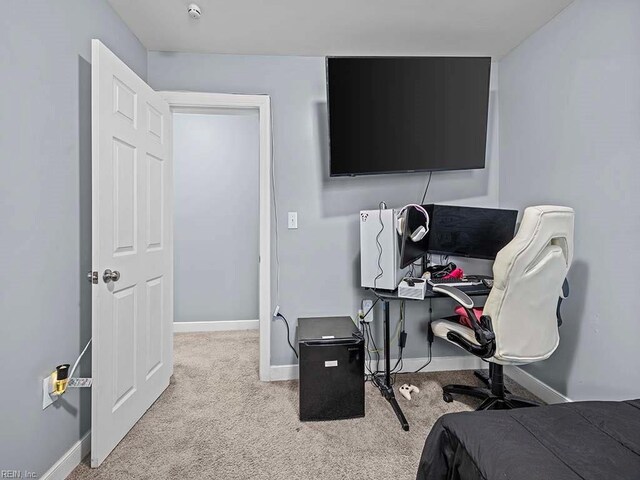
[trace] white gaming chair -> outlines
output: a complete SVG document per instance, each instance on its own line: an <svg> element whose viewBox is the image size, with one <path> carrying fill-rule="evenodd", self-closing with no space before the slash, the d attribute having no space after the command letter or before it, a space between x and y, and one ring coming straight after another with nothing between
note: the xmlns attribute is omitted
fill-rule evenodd
<svg viewBox="0 0 640 480"><path fill-rule="evenodd" d="M484 400L478 410L514 408L538 404L512 395L504 388L503 365L522 365L546 359L555 351L559 343L560 303L569 294L566 279L573 255L574 212L572 208L557 206L536 206L526 208L518 231L513 240L498 252L493 268L494 283L479 319L475 312L473 300L459 289L446 285L434 286L433 290L450 296L464 308L473 328L469 328L461 324L458 316L434 321L430 324L433 334L446 340L489 362L489 376L481 372L475 373L489 388L483 388L460 385L448 385L443 388L443 399L448 402L453 401L452 394L470 395Z"/></svg>

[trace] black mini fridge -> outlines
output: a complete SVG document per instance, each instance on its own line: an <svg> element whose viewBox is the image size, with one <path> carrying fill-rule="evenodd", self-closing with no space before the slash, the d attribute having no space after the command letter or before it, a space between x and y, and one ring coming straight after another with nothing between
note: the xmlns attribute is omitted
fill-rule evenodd
<svg viewBox="0 0 640 480"><path fill-rule="evenodd" d="M356 418L365 416L364 387L364 339L350 317L315 317L315 318L298 318L299 376L299 415L301 421L318 421Z"/></svg>

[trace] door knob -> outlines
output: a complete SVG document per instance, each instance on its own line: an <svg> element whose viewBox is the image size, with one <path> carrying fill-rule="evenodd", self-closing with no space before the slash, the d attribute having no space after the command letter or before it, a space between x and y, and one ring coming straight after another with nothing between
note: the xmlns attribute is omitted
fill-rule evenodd
<svg viewBox="0 0 640 480"><path fill-rule="evenodd" d="M116 282L118 281L120 277L120 273L117 271L113 271L109 269L106 269L103 274L103 281L106 283L112 282L110 281Z"/></svg>

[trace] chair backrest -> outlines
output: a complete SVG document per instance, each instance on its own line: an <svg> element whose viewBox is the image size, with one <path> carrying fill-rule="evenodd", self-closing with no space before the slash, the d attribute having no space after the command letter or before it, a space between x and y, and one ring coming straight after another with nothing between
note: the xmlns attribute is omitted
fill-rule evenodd
<svg viewBox="0 0 640 480"><path fill-rule="evenodd" d="M572 261L573 253L574 213L573 208L557 206L536 206L526 208L518 231L514 239L498 253L493 267L494 285L484 307L484 314L490 316L496 337L496 351L493 360L503 364L525 364L548 358L558 346L559 338L556 309L562 286Z"/></svg>

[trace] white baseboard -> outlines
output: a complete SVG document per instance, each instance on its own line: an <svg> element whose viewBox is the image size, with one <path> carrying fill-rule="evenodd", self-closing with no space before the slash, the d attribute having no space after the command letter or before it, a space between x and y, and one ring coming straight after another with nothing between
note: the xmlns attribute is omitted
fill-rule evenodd
<svg viewBox="0 0 640 480"><path fill-rule="evenodd" d="M270 381L276 381L293 380L298 378L299 374L298 369L298 365L271 365L270 368Z"/></svg>
<svg viewBox="0 0 640 480"><path fill-rule="evenodd" d="M469 355L465 356L457 356L433 357L431 361L421 372L435 372L444 371L467 370L471 370L483 368L484 363L477 357ZM403 361L403 368L399 371L406 373L412 372L418 369L427 363L428 358L405 358ZM391 367L395 366L396 359L391 359Z"/></svg>
<svg viewBox="0 0 640 480"><path fill-rule="evenodd" d="M91 436L91 431L89 431L64 454L51 468L40 477L43 480L64 480L81 462L90 452Z"/></svg>
<svg viewBox="0 0 640 480"><path fill-rule="evenodd" d="M205 332L222 331L245 330L259 329L259 320L230 320L228 321L213 321L191 322L173 322L174 333L181 332Z"/></svg>
<svg viewBox="0 0 640 480"><path fill-rule="evenodd" d="M482 368L483 363L479 358L471 356L450 356L446 357L434 357L429 365L422 370L422 372L450 371L451 370L470 370ZM272 365L270 368L270 381L276 381L293 380L298 378L298 365ZM428 358L410 358L403 360L403 365L402 372L412 372L423 366L427 362ZM397 359L391 359L391 366L395 365ZM385 359L381 359L381 368Z"/></svg>
<svg viewBox="0 0 640 480"><path fill-rule="evenodd" d="M573 401L518 367L512 366L506 366L504 370L507 376L548 404L572 402ZM470 356L450 356L446 357L434 357L429 365L422 370L422 372L452 371L461 370L472 370L486 368L486 364L476 357ZM270 370L270 381L278 381L293 380L298 378L298 365L271 365ZM411 372L416 370L427 362L428 358L410 358L403 360L403 367L402 372ZM396 360L392 358L391 365L395 364ZM384 360L381 358L381 365Z"/></svg>
<svg viewBox="0 0 640 480"><path fill-rule="evenodd" d="M548 404L563 403L572 402L572 400L520 368L515 366L506 366L504 369L504 373L514 381L529 391Z"/></svg>

